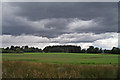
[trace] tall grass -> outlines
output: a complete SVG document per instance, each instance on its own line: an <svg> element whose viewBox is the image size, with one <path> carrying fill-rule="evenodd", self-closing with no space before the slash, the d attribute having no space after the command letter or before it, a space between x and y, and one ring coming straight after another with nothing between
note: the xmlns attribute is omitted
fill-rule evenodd
<svg viewBox="0 0 120 80"><path fill-rule="evenodd" d="M3 78L117 78L119 73L118 72L118 68L120 68L116 65L88 65L72 64L50 64L40 63L32 62L16 61L3 61L2 65L3 75L2 73Z"/></svg>

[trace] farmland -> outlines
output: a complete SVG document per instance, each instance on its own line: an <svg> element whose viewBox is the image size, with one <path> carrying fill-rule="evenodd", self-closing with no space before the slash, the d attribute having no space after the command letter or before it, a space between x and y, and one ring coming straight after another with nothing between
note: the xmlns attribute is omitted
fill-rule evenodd
<svg viewBox="0 0 120 80"><path fill-rule="evenodd" d="M118 74L118 68L119 68L117 64L118 64L118 55L108 54L94 54L70 53L23 53L14 53L14 54L7 53L2 55L3 63L3 78L117 78Z"/></svg>

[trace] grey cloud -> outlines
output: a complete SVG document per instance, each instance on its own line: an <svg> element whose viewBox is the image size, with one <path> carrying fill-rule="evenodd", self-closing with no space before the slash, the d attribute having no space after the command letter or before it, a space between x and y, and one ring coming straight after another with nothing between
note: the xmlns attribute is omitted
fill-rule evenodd
<svg viewBox="0 0 120 80"><path fill-rule="evenodd" d="M32 46L42 48L42 50L45 46L52 45L78 45L82 47L83 48L89 47L89 46L93 45L99 47L105 48L109 48L109 49L115 46L116 47L118 43L118 33L108 33L102 34L86 33L75 33L71 34L64 34L59 36L55 38L50 38L37 36L31 35L24 35L26 34L17 36L10 35L6 35L0 36L0 40L2 37L3 44L2 42L3 46L4 47L5 47L13 45L23 46L24 45Z"/></svg>
<svg viewBox="0 0 120 80"><path fill-rule="evenodd" d="M52 42L63 43L74 43L87 42L92 42L103 39L116 38L118 38L118 34L116 33L106 33L102 34L104 33L100 34L88 33L72 33L70 34L64 34L59 36L55 38L52 38L51 40Z"/></svg>
<svg viewBox="0 0 120 80"><path fill-rule="evenodd" d="M82 33L86 32L89 33L89 32L96 33L115 32L117 32L118 27L117 24L117 3L91 3L93 2L85 3L80 2L74 3L65 3L63 2L59 3L53 2L55 3L36 3L34 2L30 3L28 2L24 3L21 2L17 3L2 3L8 5L3 5L3 34L19 35L24 34L32 34L36 35L50 38L51 37L56 37L63 34L69 33L75 33L73 32ZM94 25L83 26L79 27L81 26L73 26L73 29L70 29L70 26L67 26L72 23L73 23L75 18L76 18L79 20L85 21L85 22L93 20L93 21L91 24L93 23ZM85 27L89 27L90 28L85 28ZM81 27L82 27L84 28L82 29ZM83 23L79 24L80 25ZM96 25L94 24L98 24ZM42 28L43 27L45 28Z"/></svg>
<svg viewBox="0 0 120 80"><path fill-rule="evenodd" d="M93 18L91 19L98 17L110 17L110 16L112 17L116 15L117 9L117 3L111 2L113 3L109 2L108 3L104 2L100 3L90 2L77 2L73 3L75 2L69 3L61 2L45 3L47 2L43 3L45 2L38 3L36 2L28 3L30 2L24 3L24 2L22 3L11 3L12 6L17 6L21 8L21 10L17 15L26 17L32 20L38 20L46 18L72 18L76 17L84 19L89 19Z"/></svg>
<svg viewBox="0 0 120 80"><path fill-rule="evenodd" d="M69 34L63 34L57 37L53 38L49 38L40 36L28 35L23 34L23 35L16 36L8 35L4 35L2 36L3 40L3 43L15 43L13 42L18 43L73 43L88 42L92 42L103 39L115 38L119 37L118 36L117 37L118 33L107 33L101 34L87 33L73 33Z"/></svg>

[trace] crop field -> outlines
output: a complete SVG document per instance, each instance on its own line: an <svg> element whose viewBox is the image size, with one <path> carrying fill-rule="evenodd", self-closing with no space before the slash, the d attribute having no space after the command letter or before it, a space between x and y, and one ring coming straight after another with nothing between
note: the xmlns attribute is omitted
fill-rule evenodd
<svg viewBox="0 0 120 80"><path fill-rule="evenodd" d="M3 78L118 78L118 74L119 74L118 70L119 66L117 65L118 63L118 55L106 54L94 54L70 53L26 53L22 54L18 53L10 54L11 53L6 53L2 55L3 64L2 66L3 74Z"/></svg>

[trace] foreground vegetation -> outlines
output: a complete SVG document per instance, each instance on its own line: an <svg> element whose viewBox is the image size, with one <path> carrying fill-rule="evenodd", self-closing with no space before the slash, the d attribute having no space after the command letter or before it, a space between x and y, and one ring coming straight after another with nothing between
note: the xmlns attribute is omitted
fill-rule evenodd
<svg viewBox="0 0 120 80"><path fill-rule="evenodd" d="M3 75L2 73L3 78L118 78L120 73L118 71L118 66L116 65L87 65L71 64L50 64L40 63L32 62L16 61L3 61Z"/></svg>
<svg viewBox="0 0 120 80"><path fill-rule="evenodd" d="M89 54L85 53L81 54L77 53L24 53L18 54L20 53L7 53L2 55L3 62L2 63L2 72L3 70L2 77L5 78L116 78L116 79L118 78L120 73L119 71L120 67L118 65L118 55L108 54Z"/></svg>

